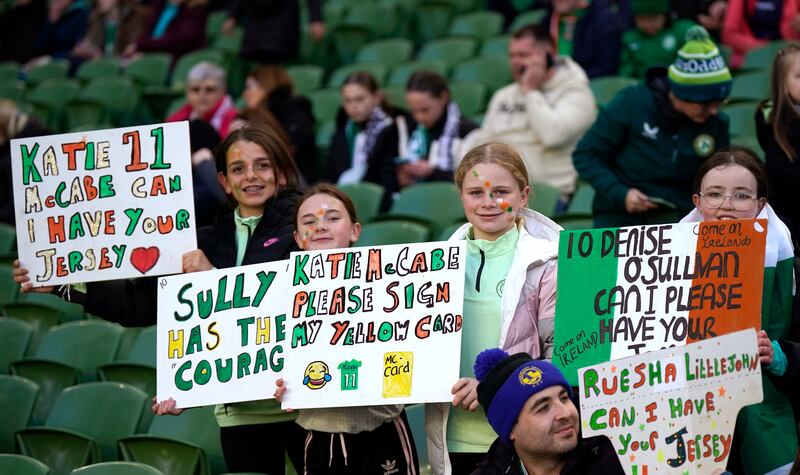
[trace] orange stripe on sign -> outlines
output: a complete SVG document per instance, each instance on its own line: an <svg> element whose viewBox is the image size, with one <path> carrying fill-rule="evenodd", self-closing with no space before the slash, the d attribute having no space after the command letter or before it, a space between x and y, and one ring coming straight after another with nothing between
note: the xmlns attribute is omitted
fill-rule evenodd
<svg viewBox="0 0 800 475"><path fill-rule="evenodd" d="M689 309L688 343L749 328L760 328L760 319L767 227L766 220L749 219L732 221L712 221L698 223L695 269L695 274L690 291L681 300Z"/></svg>

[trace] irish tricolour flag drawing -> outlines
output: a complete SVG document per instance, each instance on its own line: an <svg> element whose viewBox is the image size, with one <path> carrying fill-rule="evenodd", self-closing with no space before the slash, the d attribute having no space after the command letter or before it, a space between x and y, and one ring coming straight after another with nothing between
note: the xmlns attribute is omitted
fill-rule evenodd
<svg viewBox="0 0 800 475"><path fill-rule="evenodd" d="M677 346L749 328L760 328L762 292L765 272L765 249L767 241L767 219L691 222L649 226L563 231L560 237L553 363L560 367L573 385L577 385L577 368L673 346Z"/></svg>

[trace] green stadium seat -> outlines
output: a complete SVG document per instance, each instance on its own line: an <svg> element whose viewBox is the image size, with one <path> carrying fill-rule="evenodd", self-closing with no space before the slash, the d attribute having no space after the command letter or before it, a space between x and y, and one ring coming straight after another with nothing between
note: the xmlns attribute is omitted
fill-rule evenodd
<svg viewBox="0 0 800 475"><path fill-rule="evenodd" d="M15 80L3 81L0 85L0 98L14 100L12 101L18 102L22 100L24 96L25 92L24 82L14 79Z"/></svg>
<svg viewBox="0 0 800 475"><path fill-rule="evenodd" d="M70 475L167 475L161 471L153 467L147 465L134 462L104 462L87 466L73 470Z"/></svg>
<svg viewBox="0 0 800 475"><path fill-rule="evenodd" d="M27 426L30 421L34 405L39 389L37 384L25 378L0 374L0 453L10 453L15 451L15 433ZM8 473L1 470L0 473Z"/></svg>
<svg viewBox="0 0 800 475"><path fill-rule="evenodd" d="M58 324L62 313L56 308L49 306L36 303L26 302L13 302L7 304L2 307L2 315L22 321L29 325L32 331L32 337L28 347L34 350L38 347L40 342L48 330L52 327Z"/></svg>
<svg viewBox="0 0 800 475"><path fill-rule="evenodd" d="M21 455L4 453L0 455L0 473L7 475L50 475L50 469L43 463L33 458Z"/></svg>
<svg viewBox="0 0 800 475"><path fill-rule="evenodd" d="M450 225L442 229L437 238L440 241L445 241L449 240L452 235L465 223L462 222L458 222Z"/></svg>
<svg viewBox="0 0 800 475"><path fill-rule="evenodd" d="M383 4L376 2L359 2L357 7L347 9L347 13L342 23L337 26L337 33L342 26L356 26L368 29L373 37L386 37L394 31L395 25L395 11Z"/></svg>
<svg viewBox="0 0 800 475"><path fill-rule="evenodd" d="M588 184L580 181L576 190L567 208L566 215L585 215L587 214L591 216L592 212L592 205L595 193L594 189Z"/></svg>
<svg viewBox="0 0 800 475"><path fill-rule="evenodd" d="M379 208L382 202L385 191L384 187L378 184L369 182L362 182L355 184L343 185L339 187L354 203L358 220L363 225L371 222L374 217L378 214Z"/></svg>
<svg viewBox="0 0 800 475"><path fill-rule="evenodd" d="M338 24L331 33L329 43L333 49L334 54L335 64L349 64L354 62L359 50L374 38L372 31L369 27L363 25L345 24Z"/></svg>
<svg viewBox="0 0 800 475"><path fill-rule="evenodd" d="M446 77L448 70L448 66L446 62L442 60L417 60L404 63L398 65L393 68L388 79L387 84L392 85L399 85L405 87L408 79L414 72L424 70L436 72Z"/></svg>
<svg viewBox="0 0 800 475"><path fill-rule="evenodd" d="M81 64L76 73L76 77L83 82L87 82L100 77L115 76L120 75L120 65L117 58L107 56L87 61Z"/></svg>
<svg viewBox="0 0 800 475"><path fill-rule="evenodd" d="M18 80L20 75L21 67L18 63L12 62L4 62L0 64L0 81L4 82L9 81L13 81Z"/></svg>
<svg viewBox="0 0 800 475"><path fill-rule="evenodd" d="M26 101L33 104L35 115L41 119L47 126L54 130L62 130L62 125L63 109L68 101L77 95L80 89L80 85L78 81L71 79L61 78L63 79L51 79L40 81L27 96Z"/></svg>
<svg viewBox="0 0 800 475"><path fill-rule="evenodd" d="M531 187L531 191L528 202L528 208L535 210L549 217L553 217L555 214L556 206L562 194L561 190L545 183L533 183Z"/></svg>
<svg viewBox="0 0 800 475"><path fill-rule="evenodd" d="M21 359L25 356L32 338L33 330L30 325L24 321L12 318L0 318L0 374L8 374L10 363Z"/></svg>
<svg viewBox="0 0 800 475"><path fill-rule="evenodd" d="M102 365L98 369L99 380L121 382L138 388L146 394L156 394L156 326L151 326L141 331L130 352L126 358Z"/></svg>
<svg viewBox="0 0 800 475"><path fill-rule="evenodd" d="M83 99L79 97L71 100L66 104L65 115L65 126L67 130L75 130L81 128L86 128L86 130L92 130L87 128L91 124L95 124L102 123L106 117L106 108L100 100L94 99Z"/></svg>
<svg viewBox="0 0 800 475"><path fill-rule="evenodd" d="M544 9L539 9L518 14L509 27L508 31L514 32L523 27L530 25L535 25L539 24L546 14L548 10Z"/></svg>
<svg viewBox="0 0 800 475"><path fill-rule="evenodd" d="M555 217L554 221L566 230L593 229L593 219L591 214L566 214Z"/></svg>
<svg viewBox="0 0 800 475"><path fill-rule="evenodd" d="M66 60L53 60L55 61L35 67L28 71L26 77L27 84L35 85L45 80L54 79L64 79L68 76L69 68L69 62Z"/></svg>
<svg viewBox="0 0 800 475"><path fill-rule="evenodd" d="M503 18L501 14L490 11L474 11L476 12L466 13L455 17L450 24L448 30L448 35L455 36L466 36L473 37L481 41L501 33L503 25Z"/></svg>
<svg viewBox="0 0 800 475"><path fill-rule="evenodd" d="M132 115L139 101L139 96L131 79L124 77L101 77L93 80L82 90L78 96L79 100L94 102L101 105L105 109L106 113L103 119L108 122L121 125ZM95 120L95 122L100 122L100 120Z"/></svg>
<svg viewBox="0 0 800 475"><path fill-rule="evenodd" d="M15 250L16 238L16 232L14 226L6 223L0 223L0 253L6 253Z"/></svg>
<svg viewBox="0 0 800 475"><path fill-rule="evenodd" d="M746 147L752 150L759 158L763 162L765 162L765 155L758 140L757 136L753 135L747 136L742 135L738 136L731 136L731 142L732 144Z"/></svg>
<svg viewBox="0 0 800 475"><path fill-rule="evenodd" d="M768 73L772 67L773 61L779 50L788 44L784 41L774 41L762 47L752 49L747 52L741 65L740 70L761 70Z"/></svg>
<svg viewBox="0 0 800 475"><path fill-rule="evenodd" d="M185 86L188 73L195 64L206 61L216 64L220 66L224 66L224 56L221 51L212 49L203 49L188 53L181 57L176 63L173 72L171 86L173 90L184 92Z"/></svg>
<svg viewBox="0 0 800 475"><path fill-rule="evenodd" d="M479 57L474 59L463 62L456 67L451 74L451 80L456 81L476 81L482 83L488 87L490 95L497 90L509 84L512 80L507 58L491 57Z"/></svg>
<svg viewBox="0 0 800 475"><path fill-rule="evenodd" d="M72 133L79 132L83 132L100 130L113 128L113 125L105 122L99 122L97 123L89 123L78 125L68 130Z"/></svg>
<svg viewBox="0 0 800 475"><path fill-rule="evenodd" d="M66 389L58 396L44 426L30 427L17 432L17 442L23 454L37 459L49 466L54 474L69 474L73 469L93 463L116 460L116 440L133 434L149 397L139 390L120 383L97 382L82 384Z"/></svg>
<svg viewBox="0 0 800 475"><path fill-rule="evenodd" d="M320 157L323 157L322 160L327 156L331 141L336 128L336 124L333 120L329 120L318 125L315 137L315 142L319 151Z"/></svg>
<svg viewBox="0 0 800 475"><path fill-rule="evenodd" d="M209 43L211 43L219 36L223 34L222 29L223 24L228 17L228 12L224 9L208 14L206 24L206 36Z"/></svg>
<svg viewBox="0 0 800 475"><path fill-rule="evenodd" d="M426 43L445 34L451 18L455 15L456 9L450 2L433 0L427 0L418 5L412 18L412 28L414 32L415 41L419 46Z"/></svg>
<svg viewBox="0 0 800 475"><path fill-rule="evenodd" d="M452 99L458 104L462 115L471 116L484 112L487 105L487 88L483 83L472 81L454 81L449 84Z"/></svg>
<svg viewBox="0 0 800 475"><path fill-rule="evenodd" d="M401 220L392 220L369 223L363 226L360 239L355 245L364 247L383 245L425 242L429 239L430 231L428 227L417 222Z"/></svg>
<svg viewBox="0 0 800 475"><path fill-rule="evenodd" d="M618 92L627 87L637 84L637 80L631 78L611 76L592 79L590 82L590 87L593 93L598 108L603 107L611 101Z"/></svg>
<svg viewBox="0 0 800 475"><path fill-rule="evenodd" d="M150 327L123 327L123 333L121 335L117 353L115 357L115 361L125 361L128 357L142 330ZM95 317L87 315L87 319L95 319Z"/></svg>
<svg viewBox="0 0 800 475"><path fill-rule="evenodd" d="M742 102L761 101L769 97L770 93L770 76L769 71L761 71L757 72L741 74L734 77L731 93L728 98L728 102Z"/></svg>
<svg viewBox="0 0 800 475"><path fill-rule="evenodd" d="M311 92L307 96L312 105L313 115L318 123L324 123L334 121L338 112L341 102L341 96L338 89L324 89Z"/></svg>
<svg viewBox="0 0 800 475"><path fill-rule="evenodd" d="M174 475L206 475L212 473L220 473L225 471L219 439L219 429L213 414L213 406L186 409L180 416L170 417L157 417L153 419L147 434L133 435L118 440L118 448L123 460L143 463L157 468L167 474Z"/></svg>
<svg viewBox="0 0 800 475"><path fill-rule="evenodd" d="M404 86L399 84L391 84L381 88L381 92L388 104L394 107L402 109L406 109L405 96L406 91Z"/></svg>
<svg viewBox="0 0 800 475"><path fill-rule="evenodd" d="M67 301L54 294L29 292L20 294L17 299L17 302L38 304L56 309L60 312L60 322L79 320L85 319L83 308L81 305Z"/></svg>
<svg viewBox="0 0 800 475"><path fill-rule="evenodd" d="M758 103L737 103L725 106L722 110L728 117L730 121L729 128L729 132L732 137L741 136L756 137L755 113Z"/></svg>
<svg viewBox="0 0 800 475"><path fill-rule="evenodd" d="M381 216L387 219L409 219L426 223L436 236L447 225L465 220L459 193L455 185L447 182L431 182L410 186L400 191L388 214Z"/></svg>
<svg viewBox="0 0 800 475"><path fill-rule="evenodd" d="M383 64L388 67L392 67L396 65L410 60L413 52L413 43L409 40L401 38L394 38L392 39L380 40L364 45L358 52L356 58L356 62L363 63L367 62Z"/></svg>
<svg viewBox="0 0 800 475"><path fill-rule="evenodd" d="M507 34L486 39L481 46L480 51L480 56L489 56L508 57L508 47L510 38Z"/></svg>
<svg viewBox="0 0 800 475"><path fill-rule="evenodd" d="M472 58L477 50L478 42L472 38L442 38L426 43L415 57L420 60L433 60L444 61L450 69L461 62Z"/></svg>
<svg viewBox="0 0 800 475"><path fill-rule="evenodd" d="M162 86L166 84L169 72L171 61L171 57L165 53L147 53L132 62L126 67L125 75L133 79L136 84L140 86Z"/></svg>
<svg viewBox="0 0 800 475"><path fill-rule="evenodd" d="M380 63L356 63L339 67L335 70L333 72L328 82L328 87L338 88L340 87L348 75L354 72L363 71L370 72L379 84L382 84L387 76L388 68Z"/></svg>
<svg viewBox="0 0 800 475"><path fill-rule="evenodd" d="M10 266L0 265L0 307L7 304L15 301L19 291L19 285L16 284L13 279L13 268Z"/></svg>
<svg viewBox="0 0 800 475"><path fill-rule="evenodd" d="M308 64L292 66L285 69L291 79L293 84L293 90L295 95L306 95L312 91L318 89L322 84L325 71L322 67Z"/></svg>
<svg viewBox="0 0 800 475"><path fill-rule="evenodd" d="M31 361L21 360L10 365L12 375L22 377L31 381L38 385L39 391L31 416L32 424L39 425L44 423L58 395L65 389L79 383L77 371L73 367L59 363L43 361Z"/></svg>

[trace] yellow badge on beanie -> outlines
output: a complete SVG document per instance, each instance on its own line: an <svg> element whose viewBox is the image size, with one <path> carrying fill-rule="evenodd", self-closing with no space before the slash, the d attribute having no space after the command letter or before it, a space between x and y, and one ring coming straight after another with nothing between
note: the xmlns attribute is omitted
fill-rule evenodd
<svg viewBox="0 0 800 475"><path fill-rule="evenodd" d="M540 369L535 366L524 366L519 372L519 380L521 384L531 386L535 386L541 383L543 375Z"/></svg>

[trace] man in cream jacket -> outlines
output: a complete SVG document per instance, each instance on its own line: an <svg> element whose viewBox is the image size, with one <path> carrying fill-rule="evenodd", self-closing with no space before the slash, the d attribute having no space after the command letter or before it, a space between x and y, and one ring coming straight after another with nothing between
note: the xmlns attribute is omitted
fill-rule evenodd
<svg viewBox="0 0 800 475"><path fill-rule="evenodd" d="M532 24L517 31L512 35L509 46L510 65L515 82L497 91L492 98L481 128L476 138L476 143L499 141L513 146L520 151L525 161L532 183L545 183L562 190L562 206L566 203L575 188L577 174L573 166L571 156L578 141L594 122L596 115L596 107L587 76L579 65L570 58L555 56L553 44L546 26Z"/></svg>

